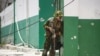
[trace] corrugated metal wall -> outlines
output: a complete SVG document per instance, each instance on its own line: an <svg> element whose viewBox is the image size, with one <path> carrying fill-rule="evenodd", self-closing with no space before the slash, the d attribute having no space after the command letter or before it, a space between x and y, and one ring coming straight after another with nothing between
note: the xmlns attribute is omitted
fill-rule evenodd
<svg viewBox="0 0 100 56"><path fill-rule="evenodd" d="M99 2L98 0L94 1L96 0L91 1L91 3L89 2L92 5L88 5L88 2L89 0L88 1L86 0L82 1L84 0L78 1L80 0L75 0L75 2L64 8L64 56L100 56L100 47L99 49L100 45L99 43L100 37L99 39L100 35L100 26L99 28L100 23L99 6L96 4L100 4L97 2ZM43 48L45 37L44 38L45 31L44 33L43 25L49 17L52 17L54 13L54 9L55 9L53 5L53 0L38 0L40 1L35 0L35 3L33 0L29 0L34 2L35 5L37 1L39 4L39 6L33 6L33 3L31 2L29 11L29 16L27 20L26 13L27 15L26 9L26 0L20 0L23 2L18 2L19 0L16 1L20 4L17 4L16 2L16 15L14 15L19 17L16 17L18 25L19 25L19 29L21 29L25 27L26 27L26 21L26 19L28 23L29 21L29 25L30 25L35 22L38 21L39 21L39 22L29 27L29 37L28 41L29 41L28 43L33 45L35 47L39 48ZM8 23L10 18L11 19L14 17L11 17L7 20L3 19L3 21L1 23L1 33L2 41L9 40L7 43L14 42L12 39L13 37L14 28L13 21L14 23L13 19L10 23ZM26 28L24 29L19 31L24 41L27 43L26 30ZM16 44L21 43L21 41L19 37L18 32L16 32L15 35L15 42ZM64 5L65 5L70 1L72 0L64 0ZM1 17L2 18L9 18L8 17L3 17L5 16ZM8 37L9 32L12 33ZM85 7L86 6L85 3L89 6ZM40 21L42 19L45 21ZM7 38L10 36L12 38ZM33 7L31 7L32 4ZM5 15L7 13L6 11ZM96 8L94 9L91 8ZM25 3L23 3L24 1ZM89 11L88 9L89 7ZM11 15L10 13L9 15ZM78 6L79 5L81 6ZM90 10L91 9L93 10ZM35 13L37 14L34 14ZM6 35L8 36L5 36Z"/></svg>
<svg viewBox="0 0 100 56"><path fill-rule="evenodd" d="M99 42L100 38L100 25L99 27L100 23L100 20L99 19L97 20L79 20L79 25L82 26L78 28L78 42L80 47L79 52L79 56L88 56L86 55L91 56L100 56L100 40Z"/></svg>
<svg viewBox="0 0 100 56"><path fill-rule="evenodd" d="M41 48L43 48L45 39L45 35L44 37L45 34L43 26L45 22L46 22L48 18L53 17L55 10L54 12L54 8L53 4L54 0L39 0L40 11L39 12L39 16L40 20L42 17L45 21L44 22L40 22L39 25L39 32L40 30L39 35L40 35L39 39L40 43L39 41L40 47Z"/></svg>
<svg viewBox="0 0 100 56"><path fill-rule="evenodd" d="M100 3L99 5L100 0L74 0L74 2L68 6L65 7L64 12L64 17L65 15L64 22L64 56L100 56L100 47L99 49L100 45L99 43L100 37L99 39L100 35L100 28L99 30L100 26L99 28L100 22L100 17L99 12L100 14L100 6L99 8ZM71 37L73 37L73 32L74 34L78 34L77 36L78 40L76 39L78 41L73 40L75 39ZM64 0L64 5L71 1L73 0ZM75 29L79 29L77 31L73 31L72 28L75 30ZM77 23L78 21L78 25Z"/></svg>
<svg viewBox="0 0 100 56"><path fill-rule="evenodd" d="M39 13L38 15L39 10L39 6L37 5L39 5L39 1L37 0L32 1L34 0L28 0L29 1L29 2L28 6L26 1L28 1L26 0L16 0L15 7L15 9L13 4L5 9L6 10L2 11L0 17L1 15L1 22L2 20L1 25L1 29L2 31L1 32L2 42L6 43L15 44L19 44L23 42L24 41L26 44L29 44L29 47L31 45L37 48L39 48L39 21L40 23L39 17ZM29 30L28 31L29 35L27 36L25 35L27 35L26 31L27 33L26 29L28 25ZM15 21L18 25L18 27L17 26L15 23L15 30L14 27L14 15L15 17ZM30 24L26 25L27 21L29 23ZM34 6L31 4L36 3ZM15 16L14 13L14 8L15 10ZM14 34L15 32L15 36L14 38ZM23 40L22 42L21 37ZM26 8L29 7L28 9ZM18 29L16 28L20 28Z"/></svg>
<svg viewBox="0 0 100 56"><path fill-rule="evenodd" d="M78 17L64 17L64 56L78 56Z"/></svg>
<svg viewBox="0 0 100 56"><path fill-rule="evenodd" d="M1 16L0 18L0 45L1 43Z"/></svg>

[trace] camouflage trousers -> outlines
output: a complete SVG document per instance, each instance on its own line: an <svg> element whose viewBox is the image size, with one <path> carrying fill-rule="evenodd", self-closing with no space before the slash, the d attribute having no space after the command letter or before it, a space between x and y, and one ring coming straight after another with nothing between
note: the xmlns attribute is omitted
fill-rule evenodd
<svg viewBox="0 0 100 56"><path fill-rule="evenodd" d="M47 52L50 51L49 56L55 56L55 50L60 48L61 46L60 37L58 36L55 37L57 38L52 38L51 34L50 36L46 36L46 39L44 44L44 48L42 56L47 56Z"/></svg>

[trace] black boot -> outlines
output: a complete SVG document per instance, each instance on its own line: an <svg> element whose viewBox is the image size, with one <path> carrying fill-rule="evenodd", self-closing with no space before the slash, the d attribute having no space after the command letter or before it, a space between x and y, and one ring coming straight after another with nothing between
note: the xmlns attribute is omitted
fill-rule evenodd
<svg viewBox="0 0 100 56"><path fill-rule="evenodd" d="M55 50L51 49L49 55L50 56L55 56Z"/></svg>
<svg viewBox="0 0 100 56"><path fill-rule="evenodd" d="M45 49L42 54L42 56L47 56L47 51Z"/></svg>

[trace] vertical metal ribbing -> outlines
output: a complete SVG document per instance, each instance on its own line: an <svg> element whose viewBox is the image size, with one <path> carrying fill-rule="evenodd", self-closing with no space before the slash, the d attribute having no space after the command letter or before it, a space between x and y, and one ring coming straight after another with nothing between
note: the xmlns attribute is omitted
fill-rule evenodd
<svg viewBox="0 0 100 56"><path fill-rule="evenodd" d="M27 44L27 48L29 43L28 40L29 42L29 29L28 24L29 26L29 19L28 21L29 15L29 0L26 0L26 19L27 17L26 22L26 32Z"/></svg>
<svg viewBox="0 0 100 56"><path fill-rule="evenodd" d="M56 10L55 11L59 10L58 9L57 5L57 3L58 5L57 0L55 0L55 4Z"/></svg>
<svg viewBox="0 0 100 56"><path fill-rule="evenodd" d="M57 2L57 10L58 12L59 4L59 0L55 1Z"/></svg>
<svg viewBox="0 0 100 56"><path fill-rule="evenodd" d="M13 8L14 7L13 9L14 11L13 10L14 14L14 46L15 44L15 1L17 0L13 0L14 4Z"/></svg>
<svg viewBox="0 0 100 56"><path fill-rule="evenodd" d="M0 45L1 43L1 16L0 18Z"/></svg>
<svg viewBox="0 0 100 56"><path fill-rule="evenodd" d="M55 11L61 10L61 0L55 0L55 6L56 10Z"/></svg>
<svg viewBox="0 0 100 56"><path fill-rule="evenodd" d="M59 0L59 10L61 10L61 0Z"/></svg>

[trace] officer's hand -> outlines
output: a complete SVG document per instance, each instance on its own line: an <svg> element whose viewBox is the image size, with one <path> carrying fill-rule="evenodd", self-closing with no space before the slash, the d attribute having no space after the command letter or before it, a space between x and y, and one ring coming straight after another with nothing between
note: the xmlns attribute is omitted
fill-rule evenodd
<svg viewBox="0 0 100 56"><path fill-rule="evenodd" d="M50 26L49 29L52 33L53 31L53 30Z"/></svg>
<svg viewBox="0 0 100 56"><path fill-rule="evenodd" d="M52 37L55 38L56 38L56 34L54 33Z"/></svg>

